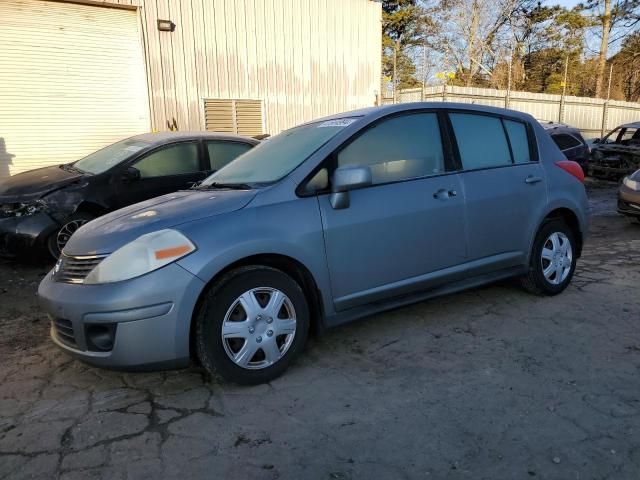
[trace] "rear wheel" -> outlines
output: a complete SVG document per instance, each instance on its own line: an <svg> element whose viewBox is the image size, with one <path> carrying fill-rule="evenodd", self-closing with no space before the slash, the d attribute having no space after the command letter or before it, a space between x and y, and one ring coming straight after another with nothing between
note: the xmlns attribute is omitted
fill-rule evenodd
<svg viewBox="0 0 640 480"><path fill-rule="evenodd" d="M570 228L561 220L551 220L543 225L536 236L531 255L529 272L521 278L522 286L532 293L544 295L555 295L561 292L567 287L571 280L575 270L577 258L577 247L574 235Z"/></svg>
<svg viewBox="0 0 640 480"><path fill-rule="evenodd" d="M70 238L77 229L95 218L95 216L84 212L77 212L64 220L62 226L48 237L47 242L48 251L54 259L58 259Z"/></svg>
<svg viewBox="0 0 640 480"><path fill-rule="evenodd" d="M270 381L283 373L304 348L309 332L309 311L305 296L300 286L290 277L282 271L262 266L250 266L237 269L227 274L208 291L196 318L196 344L197 354L203 366L212 374L219 374L226 380L241 384L256 384Z"/></svg>

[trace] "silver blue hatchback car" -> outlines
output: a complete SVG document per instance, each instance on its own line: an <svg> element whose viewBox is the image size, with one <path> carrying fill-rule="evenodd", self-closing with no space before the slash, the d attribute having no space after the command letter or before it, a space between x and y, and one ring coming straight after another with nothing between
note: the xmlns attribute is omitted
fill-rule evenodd
<svg viewBox="0 0 640 480"><path fill-rule="evenodd" d="M73 235L54 269L42 280L38 294L51 319L53 341L74 356L96 365L115 368L159 368L185 366L195 356L208 370L234 382L250 384L268 381L281 374L302 351L310 330L334 326L379 311L509 277L518 277L529 291L553 296L566 288L573 275L587 229L587 201L580 166L566 159L540 125L530 115L502 109L450 103L413 103L366 109L329 117L298 126L273 137L215 173L195 189L166 195L113 212L86 224Z"/></svg>

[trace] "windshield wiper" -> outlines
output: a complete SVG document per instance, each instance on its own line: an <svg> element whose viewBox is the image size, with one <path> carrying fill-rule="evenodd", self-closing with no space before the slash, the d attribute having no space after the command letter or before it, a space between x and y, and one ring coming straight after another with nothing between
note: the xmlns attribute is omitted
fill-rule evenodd
<svg viewBox="0 0 640 480"><path fill-rule="evenodd" d="M243 183L229 183L215 182L210 184L197 186L196 189L217 189L215 188L223 189L246 190L250 190L253 188L249 184Z"/></svg>

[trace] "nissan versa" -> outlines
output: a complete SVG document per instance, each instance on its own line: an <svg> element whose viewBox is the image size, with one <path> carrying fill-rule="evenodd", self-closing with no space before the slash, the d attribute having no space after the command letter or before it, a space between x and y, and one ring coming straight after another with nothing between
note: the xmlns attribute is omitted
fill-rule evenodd
<svg viewBox="0 0 640 480"><path fill-rule="evenodd" d="M567 160L537 121L527 114L496 108L448 103L414 103L366 109L329 117L287 130L250 150L205 180L197 189L166 195L107 214L81 227L69 240L56 266L43 280L38 290L43 305L52 318L52 340L74 356L96 365L119 368L185 366L193 355L208 369L234 382L250 384L268 381L281 374L302 351L311 328L334 326L368 314L508 277L520 277L524 286L533 293L551 295L564 291L572 277L587 228L587 202L580 165Z"/></svg>

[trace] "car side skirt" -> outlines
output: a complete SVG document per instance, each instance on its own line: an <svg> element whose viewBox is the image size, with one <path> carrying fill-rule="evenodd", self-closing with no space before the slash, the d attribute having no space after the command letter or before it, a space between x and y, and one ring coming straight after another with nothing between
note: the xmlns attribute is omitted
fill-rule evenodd
<svg viewBox="0 0 640 480"><path fill-rule="evenodd" d="M344 324L367 316L430 299L459 292L465 290L508 278L526 274L528 270L528 266L520 265L519 266L504 268L491 272L466 278L428 290L401 296L398 296L385 301L381 301L358 307L353 308L324 318L324 325L329 328Z"/></svg>

